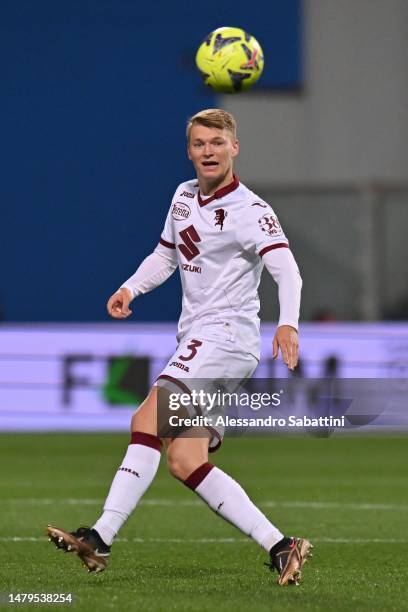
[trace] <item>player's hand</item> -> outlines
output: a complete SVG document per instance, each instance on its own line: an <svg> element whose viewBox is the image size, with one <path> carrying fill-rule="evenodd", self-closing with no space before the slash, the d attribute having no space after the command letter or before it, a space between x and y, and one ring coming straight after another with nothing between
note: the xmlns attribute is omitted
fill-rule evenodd
<svg viewBox="0 0 408 612"><path fill-rule="evenodd" d="M112 295L109 299L107 303L107 309L109 314L114 318L120 319L124 319L128 317L133 312L129 309L129 305L132 300L131 292L127 288L122 287Z"/></svg>
<svg viewBox="0 0 408 612"><path fill-rule="evenodd" d="M297 366L299 354L298 333L296 329L288 325L283 325L278 327L273 340L273 358L276 359L280 349L284 363L287 365L289 369L293 371L296 366Z"/></svg>

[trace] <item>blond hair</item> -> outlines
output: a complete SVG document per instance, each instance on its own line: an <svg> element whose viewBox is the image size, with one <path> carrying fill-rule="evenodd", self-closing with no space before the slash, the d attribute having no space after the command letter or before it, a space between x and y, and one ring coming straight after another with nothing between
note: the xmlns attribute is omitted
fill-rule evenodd
<svg viewBox="0 0 408 612"><path fill-rule="evenodd" d="M195 114L188 120L186 133L187 137L187 140L189 140L191 129L194 125L201 125L209 128L226 129L231 133L234 139L236 138L236 122L233 116L223 109L206 109Z"/></svg>

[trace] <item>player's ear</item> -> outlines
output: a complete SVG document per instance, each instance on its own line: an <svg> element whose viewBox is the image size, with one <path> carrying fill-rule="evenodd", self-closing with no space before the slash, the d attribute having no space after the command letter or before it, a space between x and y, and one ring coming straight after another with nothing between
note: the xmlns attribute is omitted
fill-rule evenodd
<svg viewBox="0 0 408 612"><path fill-rule="evenodd" d="M187 143L187 155L189 160L191 160L190 149L189 143Z"/></svg>
<svg viewBox="0 0 408 612"><path fill-rule="evenodd" d="M237 138L233 143L232 152L232 156L235 157L239 154L239 141Z"/></svg>

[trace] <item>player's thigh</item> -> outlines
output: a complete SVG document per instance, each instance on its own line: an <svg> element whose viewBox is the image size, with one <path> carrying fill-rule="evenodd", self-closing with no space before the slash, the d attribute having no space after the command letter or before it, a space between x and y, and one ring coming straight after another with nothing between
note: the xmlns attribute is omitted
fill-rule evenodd
<svg viewBox="0 0 408 612"><path fill-rule="evenodd" d="M168 410L169 398L171 391L161 387L160 392L155 384L151 389L147 397L133 415L131 422L131 431L147 433L155 436L159 435L158 428L158 406L161 406L161 410L165 409Z"/></svg>
<svg viewBox="0 0 408 612"><path fill-rule="evenodd" d="M201 465L208 461L208 451L211 434L206 428L198 428L198 427L185 432L176 438L167 438L164 440L165 444L168 467L173 476L181 480L184 480Z"/></svg>

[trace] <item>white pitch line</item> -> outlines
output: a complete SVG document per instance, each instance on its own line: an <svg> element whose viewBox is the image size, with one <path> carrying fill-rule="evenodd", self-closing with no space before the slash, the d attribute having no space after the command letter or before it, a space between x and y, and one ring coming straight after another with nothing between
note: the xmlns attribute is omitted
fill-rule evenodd
<svg viewBox="0 0 408 612"><path fill-rule="evenodd" d="M117 538L114 542L146 544L151 543L169 544L167 543L178 544L223 544L250 543L253 541L248 538L200 538L196 539L186 538ZM384 544L404 544L408 543L408 539L386 538L311 538L312 543L343 544L373 543ZM22 537L15 536L11 537L0 537L0 542L47 542L47 537Z"/></svg>
<svg viewBox="0 0 408 612"><path fill-rule="evenodd" d="M311 501L266 501L257 502L259 506L267 508L277 508L281 507L286 508L335 509L390 511L408 511L408 505L398 504L372 503L315 502ZM51 505L60 504L65 505L84 506L103 505L103 499L83 498L30 498L14 499L3 499L1 503L40 505ZM202 501L193 500L152 499L141 500L140 504L148 506L181 507L194 507L203 505Z"/></svg>
<svg viewBox="0 0 408 612"><path fill-rule="evenodd" d="M51 505L57 504L85 506L89 505L101 505L105 502L102 498L98 499L94 498L22 498L20 499L16 498L2 499L2 503L7 502L12 504ZM146 500L141 500L140 504L148 506L163 506L167 507L184 506L198 506L202 505L202 502L195 500L180 500L180 501L168 499L150 499Z"/></svg>
<svg viewBox="0 0 408 612"><path fill-rule="evenodd" d="M283 502L265 501L258 504L265 507L277 507L300 508L327 509L340 509L363 510L397 510L408 511L408 505L376 503L352 503L330 502L318 502L296 501Z"/></svg>
<svg viewBox="0 0 408 612"><path fill-rule="evenodd" d="M349 543L379 543L383 544L402 543L408 543L408 539L386 538L369 538L371 539L357 538L350 539L346 538L311 538L312 542L341 544L342 543L348 544Z"/></svg>

